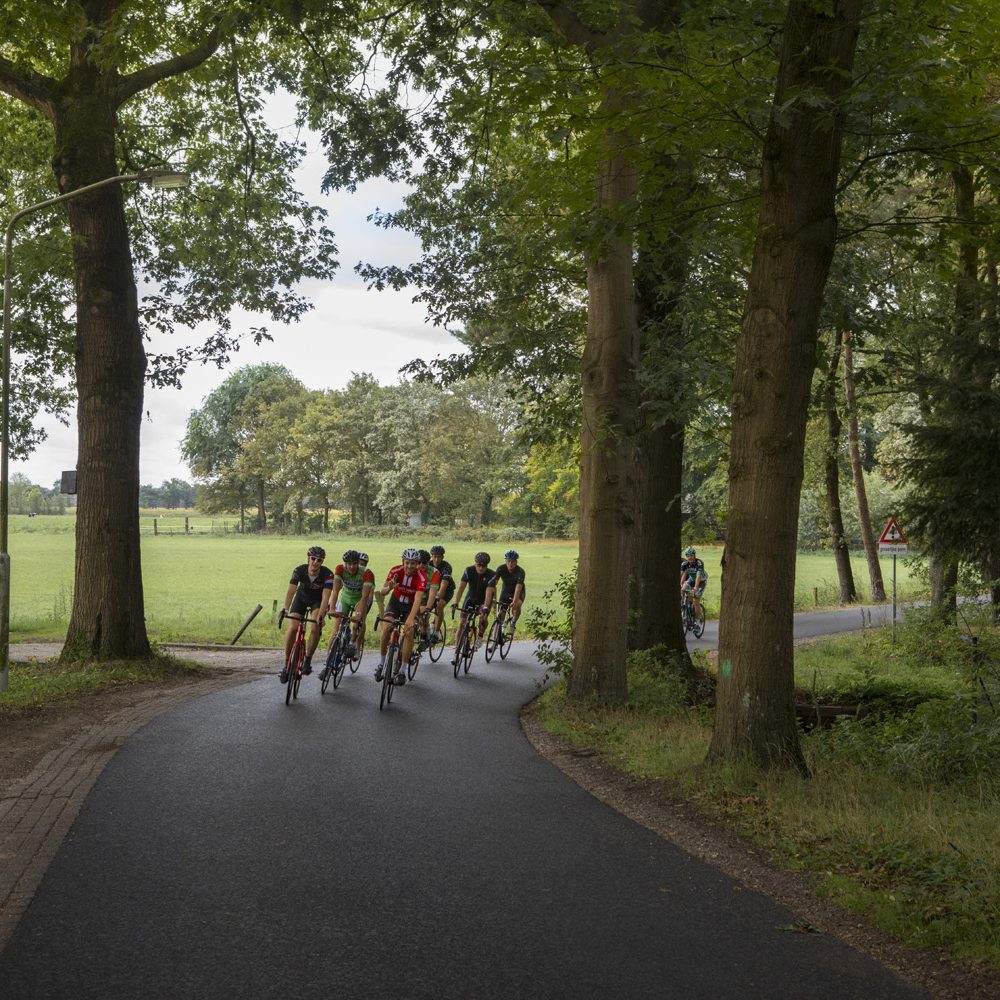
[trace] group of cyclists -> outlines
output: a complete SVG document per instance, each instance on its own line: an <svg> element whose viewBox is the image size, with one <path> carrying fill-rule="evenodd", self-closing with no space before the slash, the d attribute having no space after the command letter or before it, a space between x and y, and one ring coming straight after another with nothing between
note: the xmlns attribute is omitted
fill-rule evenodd
<svg viewBox="0 0 1000 1000"><path fill-rule="evenodd" d="M462 574L456 587L452 566L444 559L445 547L436 544L428 550L407 547L402 551L400 563L389 570L383 586L376 590L376 579L366 553L349 548L333 571L325 564L326 552L317 544L308 549L307 562L294 568L284 600L283 616L297 621L307 617L314 623L309 635L302 674L312 673L312 661L326 617L345 616L352 623L347 657L363 643L367 618L374 601L379 606L378 620L383 623L380 639L380 660L374 678L381 683L392 626L397 621L402 623L401 657L395 663L408 664L417 633L423 628L430 643L439 641L445 611L454 593L454 609L461 609L462 624L472 616L478 617L477 644L482 640L490 610L501 587L499 603L508 607L513 624L519 618L525 595L525 570L518 564L519 553L512 548L504 553L504 564L496 571L490 569L491 555L481 550ZM280 678L285 683L296 630L290 628L286 634L284 663ZM406 669L396 669L392 679L395 685L405 685ZM457 643L453 665L460 652Z"/></svg>

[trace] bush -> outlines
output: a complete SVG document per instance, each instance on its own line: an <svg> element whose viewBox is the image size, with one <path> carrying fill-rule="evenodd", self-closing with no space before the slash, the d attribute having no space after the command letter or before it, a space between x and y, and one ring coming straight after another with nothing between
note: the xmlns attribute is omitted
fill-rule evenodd
<svg viewBox="0 0 1000 1000"><path fill-rule="evenodd" d="M975 787L994 795L1000 794L1000 725L995 718L981 721L975 716L972 695L959 695L948 699L934 699L903 715L875 715L857 719L842 719L830 730L813 732L807 739L814 751L823 757L827 766L838 759L857 764L869 764L874 761L899 779L910 782L930 782Z"/></svg>

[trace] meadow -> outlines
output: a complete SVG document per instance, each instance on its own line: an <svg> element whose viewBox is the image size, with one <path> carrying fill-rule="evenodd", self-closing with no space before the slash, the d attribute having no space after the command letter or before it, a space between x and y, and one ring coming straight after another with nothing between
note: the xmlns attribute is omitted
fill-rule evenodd
<svg viewBox="0 0 1000 1000"><path fill-rule="evenodd" d="M273 609L275 602L280 610L292 568L303 561L308 544L319 543L327 549L328 563L335 566L344 550L353 546L368 552L379 584L390 567L398 563L403 542L397 539L367 539L350 535L272 536L200 533L212 525L235 524L237 520L188 514L191 534L184 534L185 512L172 512L163 518L146 511L141 514L143 579L147 622L151 637L159 641L229 642L259 602L264 607L239 644L275 646L277 638ZM12 516L10 526L11 582L11 641L63 637L72 602L75 516ZM543 596L561 574L572 573L579 548L576 541L547 540L515 544L525 568L528 606L546 604ZM798 556L796 609L837 604L836 572L832 556L812 553ZM498 566L507 544L455 541L416 528L412 543L424 547L442 543L456 572L470 564L474 553L484 547ZM699 549L710 577L705 606L710 616L718 615L721 546ZM899 595L916 597L923 585L899 562ZM668 588L679 578L679 554L664 555L664 586ZM867 595L867 574L862 556L855 557L856 581ZM890 586L891 559L882 566ZM608 580L609 588L627 583ZM157 534L151 527L156 516Z"/></svg>

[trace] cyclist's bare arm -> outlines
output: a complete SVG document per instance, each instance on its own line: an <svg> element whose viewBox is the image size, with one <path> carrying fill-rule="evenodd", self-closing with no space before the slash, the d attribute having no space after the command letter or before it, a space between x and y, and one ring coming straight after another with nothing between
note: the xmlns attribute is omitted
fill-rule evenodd
<svg viewBox="0 0 1000 1000"><path fill-rule="evenodd" d="M288 616L288 611L297 590L297 585L293 584L290 584L287 590L283 608L285 616Z"/></svg>

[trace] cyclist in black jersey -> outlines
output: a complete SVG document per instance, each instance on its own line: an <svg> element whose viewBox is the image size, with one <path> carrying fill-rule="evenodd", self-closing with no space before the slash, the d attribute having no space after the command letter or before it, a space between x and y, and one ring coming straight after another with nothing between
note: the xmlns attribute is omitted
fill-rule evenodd
<svg viewBox="0 0 1000 1000"><path fill-rule="evenodd" d="M454 604L457 608L461 603L461 617L464 622L470 615L479 611L479 621L476 648L481 640L486 626L489 607L487 602L488 592L493 581L493 574L489 569L490 555L485 552L478 552L474 558L474 565L467 567L460 580ZM452 666L457 663L459 653L458 641L463 631L459 627L456 639L455 657L452 661ZM468 587L468 595L462 605L462 597Z"/></svg>
<svg viewBox="0 0 1000 1000"><path fill-rule="evenodd" d="M515 624L520 615L525 595L525 570L518 565L519 553L512 549L504 553L505 564L496 571L487 598L487 604L492 605L497 584L502 584L500 603L510 603L512 620Z"/></svg>
<svg viewBox="0 0 1000 1000"><path fill-rule="evenodd" d="M430 564L440 575L440 581L435 604L435 619L432 633L434 637L441 632L442 628L444 612L455 586L451 564L444 559L445 551L444 547L440 545L433 545L430 550Z"/></svg>
<svg viewBox="0 0 1000 1000"><path fill-rule="evenodd" d="M302 669L303 674L311 674L311 660L319 641L331 594L333 589L334 572L324 565L325 551L321 546L311 546L307 552L307 563L297 566L292 573L283 608L285 616L296 620L308 613L315 624L309 632L306 656ZM285 648L285 663L288 663L296 629L289 628L286 635Z"/></svg>

